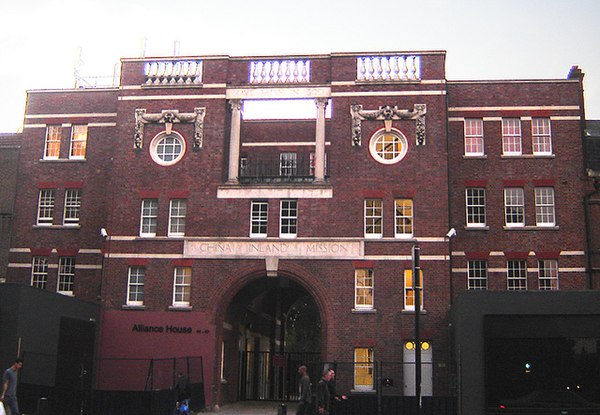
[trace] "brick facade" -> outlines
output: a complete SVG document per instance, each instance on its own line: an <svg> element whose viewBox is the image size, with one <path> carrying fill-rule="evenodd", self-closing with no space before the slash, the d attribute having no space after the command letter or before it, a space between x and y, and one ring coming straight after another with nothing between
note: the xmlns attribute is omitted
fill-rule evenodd
<svg viewBox="0 0 600 415"><path fill-rule="evenodd" d="M76 258L72 295L87 300L101 300L112 332L101 331L100 357L167 357L182 353L205 356L208 403L236 399L235 380L226 385L219 382L222 341L227 359L235 359L238 341L248 334L234 308L238 292L264 279L268 268L313 298L322 319L321 356L323 361L353 362L355 347L371 347L376 360L402 363L404 342L414 338L414 313L404 307L404 271L412 269L411 248L420 245L424 284L421 334L433 349L433 394L454 394L448 314L455 296L467 289L468 259L487 260L487 289L507 290L507 259L517 257L526 260L527 290L538 290L538 259L557 260L560 290L590 289L586 265L586 235L583 200L586 190L581 142L583 113L581 79L518 81L446 81L444 51L409 54L398 53L361 79L360 65L377 60L371 55L347 54L270 58L212 56L179 60L202 63L202 71L186 78L184 69L171 72L164 60L122 59L121 84L118 88L48 91L30 91L26 110L8 281L32 284L32 256L48 257L47 290L56 291L60 256ZM324 183L314 183L314 171L298 182L281 177L260 182L244 182L244 171L255 161L278 160L282 152L294 153L305 165L316 150L315 136L319 133L316 120L241 120L239 155L249 163L239 169L240 178L228 177L234 131L231 104L240 99L330 99L331 115L324 123L326 174ZM310 81L289 82L294 70L287 77L270 74L279 82L253 81L248 71L253 62L310 61ZM169 321L170 316L194 327L193 333L180 335L178 350L150 334L132 334L129 322ZM371 154L370 139L386 128L406 139L407 153L399 162L381 163ZM185 140L185 155L172 166L161 165L152 160L153 143L171 128ZM355 309L354 271L366 263L374 274L373 309L363 312ZM513 228L505 225L504 188L523 188L525 225ZM485 189L485 226L473 227L466 223L465 190L473 187ZM522 155L508 156L502 152L502 120L506 117L520 120ZM484 155L476 157L465 156L464 119L482 119ZM537 226L535 188L553 188L555 225ZM538 156L532 149L532 121L538 118L550 120L552 153ZM291 240L279 236L280 201L297 201L297 236ZM174 268L191 268L190 303L182 308L173 304ZM394 202L399 199L412 200L412 233L406 238L396 237ZM250 238L251 201L268 201L267 238ZM365 199L382 201L382 234L375 238L365 236ZM185 236L169 237L169 208L172 200L186 200ZM128 272L133 266L145 269L143 302L128 304ZM143 200L157 201L155 236L140 237L140 213ZM37 223L40 189L55 189L53 225ZM81 205L78 224L62 225L67 190L80 189ZM88 126L85 158L70 158L71 128L80 124ZM59 156L53 159L45 155L47 126L63 126ZM384 70L405 55L419 63L416 73ZM354 140L352 105L362 105L359 146ZM143 138L136 127L136 110L144 110ZM424 137L415 109L424 104ZM163 118L165 112L177 111L173 124ZM151 346L138 350L131 345L140 339ZM399 113L372 115L386 106ZM205 114L199 131L197 109ZM194 318L182 318L177 312L193 313ZM456 229L456 237L445 237L450 228ZM100 228L107 229L108 238L100 236ZM118 336L118 348L108 341ZM353 388L350 371L345 381Z"/></svg>

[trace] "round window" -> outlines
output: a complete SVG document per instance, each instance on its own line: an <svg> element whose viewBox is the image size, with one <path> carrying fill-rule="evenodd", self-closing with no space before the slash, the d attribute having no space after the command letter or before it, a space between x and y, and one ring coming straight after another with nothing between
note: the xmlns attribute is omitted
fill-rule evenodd
<svg viewBox="0 0 600 415"><path fill-rule="evenodd" d="M169 135L165 132L160 133L151 141L150 148L150 153L154 162L160 165L167 166L174 165L182 159L186 149L186 143L184 138L179 133L172 131Z"/></svg>
<svg viewBox="0 0 600 415"><path fill-rule="evenodd" d="M370 141L369 148L371 154L374 159L380 163L385 164L395 164L404 158L407 153L408 147L408 143L406 138L400 131L393 129L386 131L383 129L376 132L372 137Z"/></svg>

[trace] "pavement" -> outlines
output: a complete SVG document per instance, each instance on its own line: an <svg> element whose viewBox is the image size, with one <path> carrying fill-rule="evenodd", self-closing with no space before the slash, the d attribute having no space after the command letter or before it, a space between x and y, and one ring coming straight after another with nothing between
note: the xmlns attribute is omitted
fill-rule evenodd
<svg viewBox="0 0 600 415"><path fill-rule="evenodd" d="M279 409L282 403L273 401L244 401L224 405L219 408L215 408L211 411L198 412L199 415L207 414L230 415L285 415L283 414L279 414ZM294 415L297 403L289 403L285 402L287 415Z"/></svg>

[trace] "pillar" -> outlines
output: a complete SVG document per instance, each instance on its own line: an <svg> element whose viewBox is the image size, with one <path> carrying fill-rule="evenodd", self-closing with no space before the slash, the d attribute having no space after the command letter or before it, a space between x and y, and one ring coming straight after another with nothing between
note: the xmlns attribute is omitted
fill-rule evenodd
<svg viewBox="0 0 600 415"><path fill-rule="evenodd" d="M238 184L239 182L238 178L239 172L240 146L240 133L242 100L238 99L230 100L231 112L232 110L231 119L230 141L229 150L229 162L228 177L227 184Z"/></svg>
<svg viewBox="0 0 600 415"><path fill-rule="evenodd" d="M315 174L314 183L325 183L325 111L328 100L327 98L318 98L315 100L317 108L315 150Z"/></svg>

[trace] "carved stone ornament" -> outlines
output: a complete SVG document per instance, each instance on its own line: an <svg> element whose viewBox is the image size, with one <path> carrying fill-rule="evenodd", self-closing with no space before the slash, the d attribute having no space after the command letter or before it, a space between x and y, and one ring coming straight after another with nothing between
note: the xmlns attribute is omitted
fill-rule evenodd
<svg viewBox="0 0 600 415"><path fill-rule="evenodd" d="M397 106L383 106L376 110L363 110L363 106L358 104L353 104L350 109L352 117L352 146L361 146L361 122L364 120L383 120L386 131L391 130L393 120L415 120L416 124L416 145L425 145L426 131L425 126L426 104L415 104L413 110L402 109L398 109Z"/></svg>
<svg viewBox="0 0 600 415"><path fill-rule="evenodd" d="M194 108L194 113L181 113L177 110L162 110L162 113L147 114L145 109L135 109L135 122L134 145L134 149L141 149L143 146L144 124L157 123L165 124L165 132L170 135L174 123L195 123L193 142L193 148L196 150L202 147L203 141L203 134L205 111L204 107Z"/></svg>

